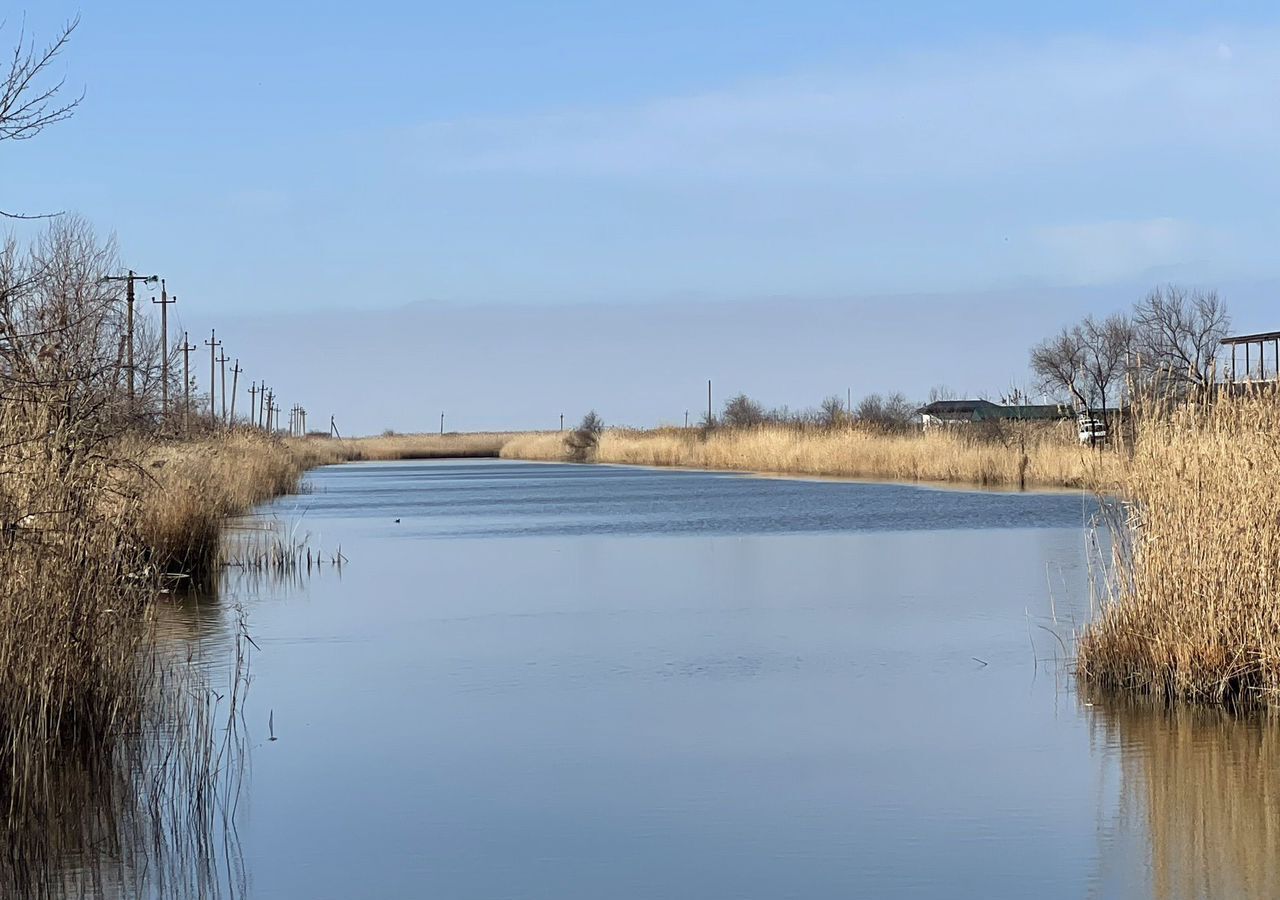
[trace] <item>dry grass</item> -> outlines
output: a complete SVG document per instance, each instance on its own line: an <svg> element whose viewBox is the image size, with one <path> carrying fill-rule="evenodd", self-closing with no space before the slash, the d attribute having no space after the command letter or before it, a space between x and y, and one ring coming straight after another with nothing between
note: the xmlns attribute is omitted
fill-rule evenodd
<svg viewBox="0 0 1280 900"><path fill-rule="evenodd" d="M114 284L104 278L121 270L110 242L98 242L87 225L73 217L60 217L24 252L11 239L0 248L0 772L0 896L84 895L49 883L61 862L99 855L124 865L125 844L158 849L169 833L201 841L217 805L212 794L221 775L230 771L240 668L228 693L216 695L187 655L163 651L156 639L156 607L166 555L188 557L190 544L206 541L196 516L171 513L171 503L205 503L220 513L244 501L224 481L247 480L259 495L266 490L254 450L230 465L171 466L153 453L159 435L169 430L157 397L158 343L146 344L131 329ZM226 697L226 719L215 728L216 697ZM140 349L141 364L126 365L124 347ZM289 481L269 466L275 486ZM236 464L251 471L229 478Z"/></svg>
<svg viewBox="0 0 1280 900"><path fill-rule="evenodd" d="M327 441L323 439L309 439L308 444L332 444L345 461L383 461L448 458L474 458L497 457L501 449L514 435L510 433L448 433L443 435L435 434L423 434L389 435L338 441Z"/></svg>
<svg viewBox="0 0 1280 900"><path fill-rule="evenodd" d="M778 426L716 431L705 437L700 432L672 429L649 431L610 430L603 435L594 459L598 462L893 480L964 483L993 486L1086 487L1113 481L1119 468L1119 454L1079 447L1072 426L1017 425L999 431L939 430L926 433L894 434L871 428L805 429ZM566 460L569 453L560 434L517 435L502 448L503 458Z"/></svg>
<svg viewBox="0 0 1280 900"><path fill-rule="evenodd" d="M138 527L152 567L167 573L180 573L200 578L209 576L217 563L223 526L228 517L244 514L263 501L296 489L305 470L328 459L301 443L296 447L247 429L196 440L145 446L132 451L142 459L147 480L141 493L138 513Z"/></svg>
<svg viewBox="0 0 1280 900"><path fill-rule="evenodd" d="M1125 521L1116 523L1115 558L1105 604L1080 641L1077 671L1086 682L1174 698L1237 704L1274 701L1280 694L1280 408L1276 394L1269 392L1198 404L1144 420L1121 487L1129 510Z"/></svg>
<svg viewBox="0 0 1280 900"><path fill-rule="evenodd" d="M205 834L216 804L210 796L230 761L221 749L233 728L215 736L213 695L184 657L157 649L154 606L161 584L145 529L156 489L145 468L141 441L95 441L91 424L65 419L57 404L38 402L0 403L0 664L0 805L4 852L0 854L0 893L16 896L62 895L46 883L64 855L87 851L111 854L136 837L152 847L178 821L182 833L196 839ZM234 725L234 691L227 714Z"/></svg>
<svg viewBox="0 0 1280 900"><path fill-rule="evenodd" d="M566 435L561 432L529 432L512 435L500 448L500 458L555 462L564 462L569 460L570 451L565 441Z"/></svg>

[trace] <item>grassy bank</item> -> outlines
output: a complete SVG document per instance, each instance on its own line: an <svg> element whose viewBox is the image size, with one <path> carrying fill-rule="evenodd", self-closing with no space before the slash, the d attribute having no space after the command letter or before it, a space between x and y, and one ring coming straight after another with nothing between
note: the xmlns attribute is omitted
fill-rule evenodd
<svg viewBox="0 0 1280 900"><path fill-rule="evenodd" d="M782 426L719 430L704 436L701 432L677 429L646 431L612 430L602 435L594 457L597 462L910 481L947 482L995 486L1088 487L1115 479L1119 456L1112 452L1101 453L1080 447L1070 426L1025 425L994 432L955 429L918 433L892 433L870 428L800 429ZM555 461L567 460L570 454L561 434L549 433L514 436L500 451L504 458Z"/></svg>
<svg viewBox="0 0 1280 900"><path fill-rule="evenodd" d="M141 461L147 477L140 494L137 525L151 566L163 572L188 574L198 580L210 577L217 563L223 528L227 518L244 514L260 503L297 489L305 471L318 465L342 460L338 448L314 441L281 441L247 428L191 440L151 443L130 450Z"/></svg>
<svg viewBox="0 0 1280 900"><path fill-rule="evenodd" d="M1078 664L1079 675L1090 683L1173 698L1230 703L1273 702L1280 698L1280 471L1280 398L1269 392L1183 408L1172 414L1146 419L1139 431L1132 462L1123 475L1122 492L1130 507L1128 521L1119 525L1115 569L1104 604L1080 641Z"/></svg>
<svg viewBox="0 0 1280 900"><path fill-rule="evenodd" d="M302 438L281 440L252 429L239 429L187 440L165 441L146 439L122 446L119 451L138 461L144 477L139 488L138 529L151 566L163 572L188 574L198 579L210 576L216 566L224 524L228 518L245 514L265 500L296 490L304 473L315 466L347 462L450 458L496 457L510 434L399 435L352 439Z"/></svg>
<svg viewBox="0 0 1280 900"><path fill-rule="evenodd" d="M164 572L190 574L198 579L208 577L216 567L224 524L228 518L243 515L262 502L297 489L304 473L315 466L345 462L451 458L496 457L510 434L397 435L345 440L320 438L276 439L253 429L241 429L187 440L171 441L148 440L122 448L131 458L139 459L145 478L139 495L138 526L151 565Z"/></svg>

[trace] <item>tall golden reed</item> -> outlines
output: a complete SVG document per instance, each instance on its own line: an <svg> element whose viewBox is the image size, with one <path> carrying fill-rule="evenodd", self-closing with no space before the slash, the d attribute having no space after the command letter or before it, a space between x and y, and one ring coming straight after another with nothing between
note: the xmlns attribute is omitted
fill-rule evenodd
<svg viewBox="0 0 1280 900"><path fill-rule="evenodd" d="M1201 400L1170 412L1149 414L1140 421L1132 461L1123 474L1121 495L1128 508L1124 521L1117 524L1114 565L1103 605L1079 641L1078 672L1089 683L1174 698L1237 704L1274 701L1280 694L1280 405L1276 393L1269 389L1232 397L1224 390L1215 402Z"/></svg>
<svg viewBox="0 0 1280 900"><path fill-rule="evenodd" d="M325 441L303 440L286 442L249 428L208 435L197 439L165 442L146 441L129 450L142 460L147 477L140 491L137 526L151 567L165 573L180 573L201 581L210 578L217 564L223 528L228 518L244 514L263 501L296 490L305 471L315 465L342 460L335 447Z"/></svg>

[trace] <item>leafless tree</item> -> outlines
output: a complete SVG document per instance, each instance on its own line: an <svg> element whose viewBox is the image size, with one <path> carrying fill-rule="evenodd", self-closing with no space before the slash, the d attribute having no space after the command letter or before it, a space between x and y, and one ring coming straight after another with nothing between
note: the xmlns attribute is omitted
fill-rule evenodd
<svg viewBox="0 0 1280 900"><path fill-rule="evenodd" d="M836 395L830 395L822 401L819 412L819 422L827 427L835 427L845 422L848 416L844 399Z"/></svg>
<svg viewBox="0 0 1280 900"><path fill-rule="evenodd" d="M54 80L50 69L55 60L66 47L79 23L78 17L64 25L52 42L40 47L21 29L5 64L0 62L0 141L32 139L48 126L69 118L82 100L83 94L69 100L65 99L65 77ZM1 210L0 216L11 218L37 218Z"/></svg>
<svg viewBox="0 0 1280 900"><path fill-rule="evenodd" d="M1135 354L1146 388L1163 396L1181 396L1190 388L1207 388L1213 377L1213 365L1221 339L1227 336L1231 322L1225 304L1215 291L1189 290L1172 284L1156 288L1135 306L1133 320L1135 332Z"/></svg>
<svg viewBox="0 0 1280 900"><path fill-rule="evenodd" d="M725 404L722 412L721 421L725 426L741 428L758 426L765 423L767 419L767 413L761 404L741 392L728 400Z"/></svg>
<svg viewBox="0 0 1280 900"><path fill-rule="evenodd" d="M89 225L79 217L64 217L52 222L25 252L11 239L0 257L0 383L7 399L16 395L30 402L59 404L63 415L75 419L107 416L117 411L120 404L125 335L124 310L116 300L114 287L102 280L119 266L114 240L99 240Z"/></svg>
<svg viewBox="0 0 1280 900"><path fill-rule="evenodd" d="M874 393L867 396L859 402L854 412L855 417L858 422L890 430L902 429L909 426L915 413L915 404L910 403L902 393L895 392L887 397Z"/></svg>
<svg viewBox="0 0 1280 900"><path fill-rule="evenodd" d="M1106 409L1109 401L1119 400L1122 395L1134 338L1133 325L1125 315L1115 314L1100 321L1090 316L1036 346L1031 352L1031 367L1046 392L1061 395L1064 391L1080 407L1086 410Z"/></svg>

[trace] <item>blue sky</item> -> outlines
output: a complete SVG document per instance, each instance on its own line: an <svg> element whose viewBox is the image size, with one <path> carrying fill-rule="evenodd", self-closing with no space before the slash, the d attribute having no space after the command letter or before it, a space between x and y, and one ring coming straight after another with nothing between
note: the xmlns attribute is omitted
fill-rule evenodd
<svg viewBox="0 0 1280 900"><path fill-rule="evenodd" d="M1280 219L1280 21L1264 4L1166 3L1153 12L1117 4L935 3L398 3L194 4L115 2L80 8L83 22L61 65L87 96L77 117L29 143L4 148L4 206L27 210L74 209L118 236L128 264L166 274L191 328L240 328L246 360L311 408L346 419L354 430L427 427L427 408L459 408L458 427L527 427L595 405L612 421L673 420L710 376L796 407L833 392L901 389L916 397L940 381L967 392L996 392L1025 376L1026 340L1091 310L1124 306L1160 280L1219 286L1242 328L1278 326L1270 311ZM532 312L569 347L587 342L612 348L583 386L505 326ZM339 346L345 383L333 377L334 356L276 339L305 313L338 329L375 311L387 334ZM831 317L850 322L848 353L818 361L812 352ZM40 37L77 10L50 0L27 10L27 28ZM743 337L706 354L732 319L756 321L776 352ZM618 366L621 358L662 361L661 389L636 385L643 368ZM706 340L663 339L662 324L706 322ZM356 373L386 370L388 357L404 358L408 370L365 384ZM431 309L461 337L440 348ZM574 313L597 304L629 306L615 318ZM966 313L942 326L939 309Z"/></svg>

